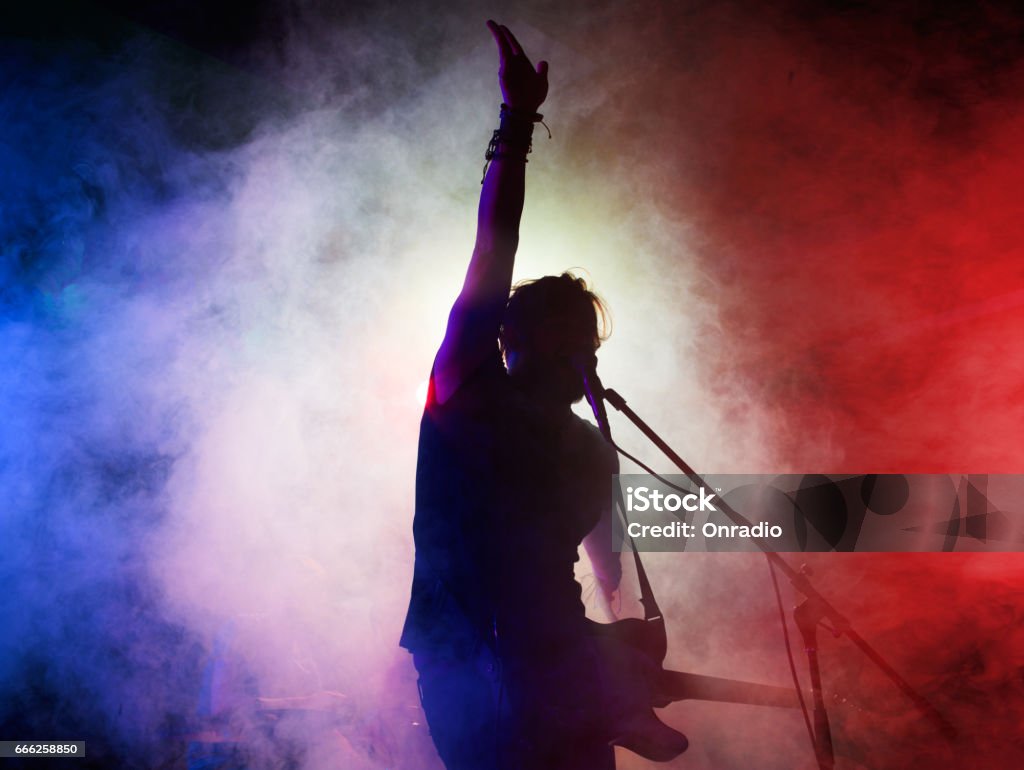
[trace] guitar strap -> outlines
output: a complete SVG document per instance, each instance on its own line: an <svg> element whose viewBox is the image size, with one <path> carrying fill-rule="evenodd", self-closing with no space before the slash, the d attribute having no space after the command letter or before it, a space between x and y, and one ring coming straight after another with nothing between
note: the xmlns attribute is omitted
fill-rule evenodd
<svg viewBox="0 0 1024 770"><path fill-rule="evenodd" d="M641 595L640 601L644 609L644 621L651 621L662 619L662 614L656 600L645 569L634 541L628 534L629 521L626 515L626 509L620 484L615 483L616 497L620 516L625 525L624 531L632 549Z"/></svg>

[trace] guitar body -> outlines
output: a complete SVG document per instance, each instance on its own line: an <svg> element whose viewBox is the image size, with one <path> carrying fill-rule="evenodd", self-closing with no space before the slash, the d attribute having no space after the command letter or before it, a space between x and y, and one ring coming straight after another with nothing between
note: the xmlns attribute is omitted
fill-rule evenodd
<svg viewBox="0 0 1024 770"><path fill-rule="evenodd" d="M605 624L590 621L590 632L592 636L605 639L612 639L643 655L653 664L661 667L667 652L667 639L664 618L659 617L649 620L634 618L628 618Z"/></svg>
<svg viewBox="0 0 1024 770"><path fill-rule="evenodd" d="M590 621L590 634L601 642L601 647L606 659L606 665L619 667L629 673L628 687L632 691L643 689L643 700L655 708L665 707L675 699L667 695L663 684L664 676L663 662L667 652L667 640L664 618L658 617L653 619L627 618L605 624Z"/></svg>
<svg viewBox="0 0 1024 770"><path fill-rule="evenodd" d="M688 742L685 736L662 722L652 709L667 706L672 700L663 696L664 689L661 685L664 673L663 663L667 648L664 620L659 617L649 620L630 618L606 624L590 622L588 629L602 659L604 685L610 690L609 697L613 699L606 712L611 718L612 744L621 746L648 759L659 762L669 761L685 751Z"/></svg>

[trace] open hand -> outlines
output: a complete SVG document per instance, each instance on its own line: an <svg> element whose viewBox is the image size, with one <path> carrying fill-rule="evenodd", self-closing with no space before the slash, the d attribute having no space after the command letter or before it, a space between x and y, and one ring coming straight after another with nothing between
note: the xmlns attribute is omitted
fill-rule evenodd
<svg viewBox="0 0 1024 770"><path fill-rule="evenodd" d="M500 59L499 68L499 80L504 102L511 108L525 111L536 112L538 107L544 102L548 89L547 71L548 67L547 61L539 61L535 70L519 43L508 28L498 24L492 20L488 20L487 24L498 46Z"/></svg>

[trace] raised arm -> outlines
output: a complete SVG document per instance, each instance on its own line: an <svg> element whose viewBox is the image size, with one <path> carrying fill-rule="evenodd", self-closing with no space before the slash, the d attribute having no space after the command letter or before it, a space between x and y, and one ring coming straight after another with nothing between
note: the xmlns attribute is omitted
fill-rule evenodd
<svg viewBox="0 0 1024 770"><path fill-rule="evenodd" d="M479 205L476 242L462 289L451 310L445 337L434 363L434 393L439 404L446 401L487 356L494 354L500 322L510 290L525 191L525 163L536 112L547 96L547 63L541 60L535 69L508 28L489 20L487 24L497 44L499 53L499 80L505 105L493 155L484 178Z"/></svg>

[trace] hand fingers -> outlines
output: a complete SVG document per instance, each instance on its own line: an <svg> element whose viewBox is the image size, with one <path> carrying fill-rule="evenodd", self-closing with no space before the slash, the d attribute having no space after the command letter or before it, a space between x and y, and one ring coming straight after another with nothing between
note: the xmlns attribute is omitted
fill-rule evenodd
<svg viewBox="0 0 1024 770"><path fill-rule="evenodd" d="M511 47L513 54L518 56L523 54L523 49L516 38L506 26L501 26L500 29L504 32Z"/></svg>
<svg viewBox="0 0 1024 770"><path fill-rule="evenodd" d="M505 28L498 26L493 20L487 20L486 25L491 32L498 47L501 60L505 61L513 55L510 45L502 30Z"/></svg>

